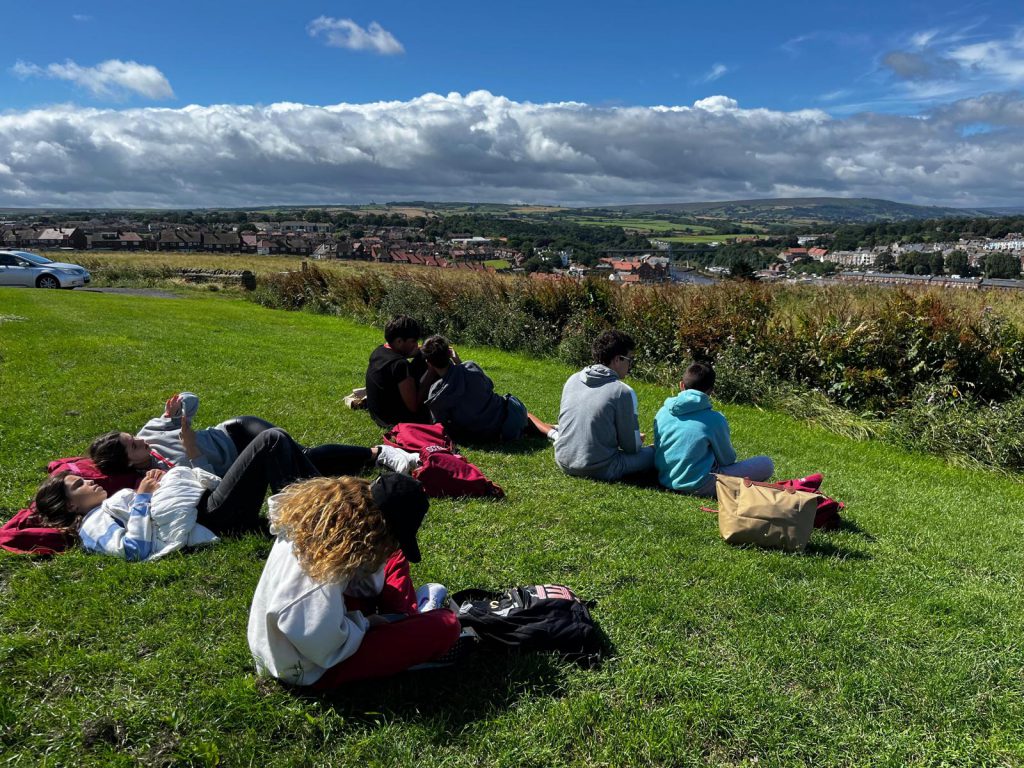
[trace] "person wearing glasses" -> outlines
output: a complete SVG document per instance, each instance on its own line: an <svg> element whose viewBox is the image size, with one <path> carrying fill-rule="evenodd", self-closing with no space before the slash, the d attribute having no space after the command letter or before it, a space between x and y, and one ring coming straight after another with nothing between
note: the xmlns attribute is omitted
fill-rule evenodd
<svg viewBox="0 0 1024 768"><path fill-rule="evenodd" d="M607 330L597 337L592 346L593 364L572 375L563 386L555 447L555 461L566 474L613 482L627 475L648 472L654 467L654 446L644 446L638 418L638 403L635 391L623 381L632 368L635 343L631 337L619 330Z"/></svg>

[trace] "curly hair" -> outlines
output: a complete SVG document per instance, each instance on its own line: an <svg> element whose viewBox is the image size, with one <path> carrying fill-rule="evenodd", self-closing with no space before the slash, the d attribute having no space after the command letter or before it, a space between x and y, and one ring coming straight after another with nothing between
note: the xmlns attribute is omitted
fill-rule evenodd
<svg viewBox="0 0 1024 768"><path fill-rule="evenodd" d="M326 584L343 582L357 575L370 574L377 570L398 547L398 543L388 531L383 515L372 499L369 482L365 479L350 477L317 477L293 484L282 491L271 517L271 532L282 535L293 543L293 550L302 569L313 580Z"/></svg>
<svg viewBox="0 0 1024 768"><path fill-rule="evenodd" d="M594 361L607 366L618 356L628 355L636 346L634 340L627 334L618 330L613 329L602 332L592 343L592 354Z"/></svg>
<svg viewBox="0 0 1024 768"><path fill-rule="evenodd" d="M444 336L438 335L434 335L427 338L424 342L421 348L421 352L426 361L438 368L445 368L451 364L451 359L450 342Z"/></svg>

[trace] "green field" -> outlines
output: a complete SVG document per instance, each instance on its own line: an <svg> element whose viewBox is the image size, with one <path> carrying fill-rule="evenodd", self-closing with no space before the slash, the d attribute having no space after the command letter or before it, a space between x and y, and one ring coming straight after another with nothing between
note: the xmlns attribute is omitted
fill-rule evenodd
<svg viewBox="0 0 1024 768"><path fill-rule="evenodd" d="M509 269L512 265L507 260L501 259L495 259L489 260L483 262L485 266L493 268L497 270Z"/></svg>
<svg viewBox="0 0 1024 768"><path fill-rule="evenodd" d="M770 452L782 477L823 471L826 490L849 504L843 531L815 535L806 555L729 548L697 501L659 491L566 478L556 469L546 440L465 452L509 493L504 502L436 500L420 534L424 560L413 568L414 579L461 587L561 581L597 603L592 613L614 645L614 654L597 670L581 670L541 655L508 658L481 652L460 668L353 686L328 697L305 696L255 676L245 638L247 608L270 542L255 536L151 563L128 563L75 552L44 561L0 554L0 748L6 766L68 765L697 766L895 766L1018 765L1024 762L1024 530L1021 483L1012 478L949 467L940 460L839 437L760 409L727 407L739 453ZM243 413L261 414L309 445L334 440L370 445L380 434L365 413L345 410L340 398L362 381L365 361L381 332L337 318L268 310L222 295L193 293L178 299L0 288L0 506L7 515L28 500L48 459L82 452L91 436L111 428L135 429L158 411L167 395L188 387L203 396L197 427ZM482 348L460 348L463 358L481 362L501 392L516 392L543 420L556 421L565 365ZM647 431L666 390L638 383L642 427Z"/></svg>
<svg viewBox="0 0 1024 768"><path fill-rule="evenodd" d="M712 235L696 235L674 236L660 236L656 239L673 243L699 243L722 242L733 240L743 237L749 237L749 235L737 234L716 234Z"/></svg>
<svg viewBox="0 0 1024 768"><path fill-rule="evenodd" d="M578 224L608 227L621 227L625 229L654 233L681 230L693 230L697 232L714 232L714 228L709 226L673 222L662 219L627 218L611 217L602 217L582 215L567 215L558 217Z"/></svg>

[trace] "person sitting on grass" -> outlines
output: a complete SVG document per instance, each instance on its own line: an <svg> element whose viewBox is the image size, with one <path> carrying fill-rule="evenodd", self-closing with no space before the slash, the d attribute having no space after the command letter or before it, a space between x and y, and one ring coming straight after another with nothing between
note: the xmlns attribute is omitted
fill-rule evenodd
<svg viewBox="0 0 1024 768"><path fill-rule="evenodd" d="M108 498L107 492L95 483L69 473L58 473L43 483L34 497L40 524L78 534L84 549L132 560L149 560L184 546L211 542L214 536L237 536L249 533L267 533L267 526L259 513L268 489L275 494L296 480L320 475L303 450L285 431L273 427L260 433L242 452L222 479L204 470L183 466L169 470L149 469L136 491L125 489Z"/></svg>
<svg viewBox="0 0 1024 768"><path fill-rule="evenodd" d="M405 315L398 315L390 320L385 327L385 343L374 350L370 356L365 379L367 410L375 422L384 429L388 429L398 423L429 423L430 419L423 405L426 393L433 378L424 379L427 367L419 351L420 327L416 320Z"/></svg>
<svg viewBox="0 0 1024 768"><path fill-rule="evenodd" d="M444 605L444 587L424 584L419 594L414 590L407 561L421 561L416 534L428 509L428 500L419 482L403 475L386 475L371 483L359 478L319 478L297 483L270 499L270 519L276 538L255 591L249 616L248 641L258 672L290 684L324 691L355 680L385 677L437 659L453 648L461 634L457 616Z"/></svg>
<svg viewBox="0 0 1024 768"><path fill-rule="evenodd" d="M702 363L694 363L687 368L679 385L680 393L667 399L656 415L654 426L655 462L659 475L659 481L665 488L702 497L716 497L715 473L748 478L757 481L769 480L774 471L774 464L769 457L762 455L737 462L737 455L731 443L729 426L723 414L712 409L710 396L714 388L716 375L712 366Z"/></svg>
<svg viewBox="0 0 1024 768"><path fill-rule="evenodd" d="M623 381L632 368L635 344L631 337L619 330L608 330L599 335L592 345L594 363L569 377L563 388L555 447L555 461L566 474L606 481L617 481L625 476L650 471L654 464L654 448L644 445L638 418L638 401L635 391Z"/></svg>
<svg viewBox="0 0 1024 768"><path fill-rule="evenodd" d="M275 426L256 416L242 416L202 430L193 430L191 425L199 406L199 397L192 392L183 392L168 399L162 416L150 420L134 437L128 432L112 431L96 437L89 447L89 456L100 470L108 475L170 468L181 465L202 469L223 478L247 446L261 433ZM321 475L347 475L360 473L370 466L383 466L398 472L410 473L418 464L418 455L383 446L366 447L335 444L327 444L310 448L300 448Z"/></svg>
<svg viewBox="0 0 1024 768"><path fill-rule="evenodd" d="M424 341L422 351L428 367L436 378L427 395L426 404L434 421L443 424L454 437L482 440L514 441L528 434L536 434L554 439L557 434L553 426L542 421L527 410L526 406L514 395L497 396L492 381L474 361L462 362L446 337L435 335Z"/></svg>

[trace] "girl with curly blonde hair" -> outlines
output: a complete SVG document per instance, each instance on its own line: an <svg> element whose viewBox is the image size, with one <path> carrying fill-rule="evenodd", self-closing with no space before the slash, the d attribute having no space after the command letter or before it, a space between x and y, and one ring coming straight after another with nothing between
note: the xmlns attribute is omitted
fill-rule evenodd
<svg viewBox="0 0 1024 768"><path fill-rule="evenodd" d="M444 655L457 641L461 627L454 613L444 607L420 613L407 562L421 561L416 535L429 506L420 482L402 474L388 474L371 483L356 477L314 478L290 486L269 500L271 530L277 537L256 590L249 615L248 641L259 671L288 683L325 690L353 680L388 676Z"/></svg>

